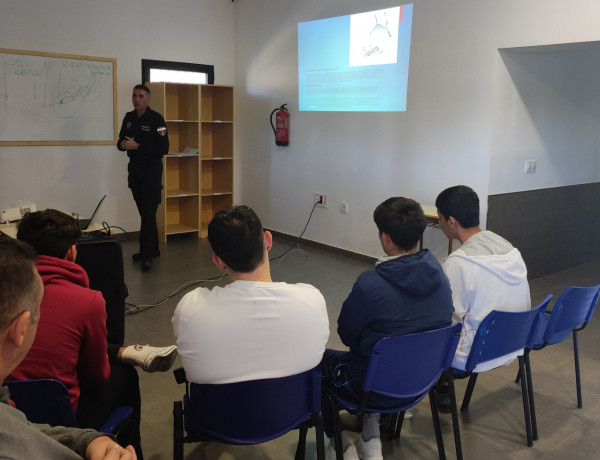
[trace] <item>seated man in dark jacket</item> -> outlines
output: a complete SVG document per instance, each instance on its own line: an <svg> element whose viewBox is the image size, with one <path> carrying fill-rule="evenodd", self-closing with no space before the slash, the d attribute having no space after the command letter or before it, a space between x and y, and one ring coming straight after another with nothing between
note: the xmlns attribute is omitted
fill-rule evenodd
<svg viewBox="0 0 600 460"><path fill-rule="evenodd" d="M449 283L439 263L427 249L417 252L417 245L427 223L421 206L413 200L396 196L381 203L374 212L374 219L379 231L379 237L385 256L378 260L375 268L360 275L343 305L338 321L338 333L343 343L349 347L349 351L326 350L322 362L323 381L344 398L358 401L373 347L381 338L419 332L449 326L452 320L453 306ZM363 419L363 430L355 445L345 432L343 436L344 459L382 460L381 442L379 436L379 414L366 414ZM333 415L327 401L323 401L323 414L326 434L330 439L330 445L326 459L335 459L333 421ZM376 404L385 407L387 398L379 397Z"/></svg>

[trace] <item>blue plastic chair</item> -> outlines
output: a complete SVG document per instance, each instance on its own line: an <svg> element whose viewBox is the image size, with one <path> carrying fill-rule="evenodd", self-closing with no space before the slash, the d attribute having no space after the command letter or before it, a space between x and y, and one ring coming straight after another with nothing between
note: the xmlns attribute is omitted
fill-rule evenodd
<svg viewBox="0 0 600 460"><path fill-rule="evenodd" d="M2 382L9 388L11 400L15 403L16 408L24 413L30 422L48 424L52 426L59 426L78 427L77 422L66 386L60 381L52 379L36 379L34 380L12 381ZM124 424L131 421L132 408L128 406L117 406L98 430L103 433L116 434Z"/></svg>
<svg viewBox="0 0 600 460"><path fill-rule="evenodd" d="M320 416L321 400L321 378L320 365L312 369L299 374L280 378L265 379L223 384L201 384L189 383L183 401L174 401L174 460L183 460L183 443L207 441L215 441L228 444L247 445L263 443L279 437L294 429L301 429L295 459L299 460L305 458L305 446L308 427L316 427L317 458L321 460L325 459L322 421ZM175 371L177 383L183 383L185 378L181 368Z"/></svg>
<svg viewBox="0 0 600 460"><path fill-rule="evenodd" d="M401 414L399 420L395 416L392 421L393 437L399 436L405 411L420 402L428 393L440 459L446 459L436 401L433 390L442 375L451 365L460 336L461 324L454 325L435 330L399 336L387 337L380 340L374 346L363 385L362 399L358 401L345 400L338 396L328 386L324 385L333 409L336 445L336 456L338 460L343 460L342 441L341 436L342 428L339 411L344 409L353 414L369 413L382 413ZM370 395L375 393L398 399L398 405L391 408L379 408L369 403ZM455 441L457 441L457 451L460 451L460 442L459 433L455 431ZM453 385L452 375L448 384Z"/></svg>
<svg viewBox="0 0 600 460"><path fill-rule="evenodd" d="M453 369L454 378L463 378L470 377L460 410L465 411L468 407L479 373L474 371L479 364L491 361L526 349L533 341L538 322L540 322L553 295L548 295L537 307L523 312L510 312L494 310L485 317L480 324L473 340L472 347L465 366L465 370ZM537 439L537 428L535 416L530 409L530 389L532 385L531 380L527 374L523 355L518 355L519 372L527 378L521 380L521 385L527 440L527 445L532 447L534 438ZM457 409L453 406L453 412Z"/></svg>
<svg viewBox="0 0 600 460"><path fill-rule="evenodd" d="M531 379L531 368L529 354L530 350L539 350L549 345L560 343L572 334L573 344L577 397L577 407L582 408L581 383L577 332L585 328L590 320L600 296L600 285L592 287L568 287L560 296L555 303L551 313L543 316L534 337L531 346L526 349L524 357L528 375ZM532 413L535 413L535 408L532 403Z"/></svg>

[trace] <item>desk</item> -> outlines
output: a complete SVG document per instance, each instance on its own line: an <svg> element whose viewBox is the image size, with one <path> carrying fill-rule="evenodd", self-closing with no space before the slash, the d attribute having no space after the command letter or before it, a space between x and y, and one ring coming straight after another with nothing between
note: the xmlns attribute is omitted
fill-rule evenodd
<svg viewBox="0 0 600 460"><path fill-rule="evenodd" d="M0 223L0 233L13 238L17 238L17 232L19 221L13 221L15 222ZM104 229L103 226L92 221L86 230L82 230L82 233L88 233Z"/></svg>
<svg viewBox="0 0 600 460"><path fill-rule="evenodd" d="M441 229L439 222L439 217L437 214L437 208L433 205L422 205L421 206L427 220L427 227ZM452 239L448 239L448 256L452 251ZM423 236L421 236L419 244L419 249L423 249Z"/></svg>
<svg viewBox="0 0 600 460"><path fill-rule="evenodd" d="M16 238L17 234L17 230L18 222L10 222L8 223L1 223L0 226L0 233L13 238Z"/></svg>

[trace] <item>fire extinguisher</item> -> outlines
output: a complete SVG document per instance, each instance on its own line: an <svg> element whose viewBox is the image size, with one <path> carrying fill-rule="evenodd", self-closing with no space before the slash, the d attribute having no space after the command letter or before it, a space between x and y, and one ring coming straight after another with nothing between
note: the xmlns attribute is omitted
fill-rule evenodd
<svg viewBox="0 0 600 460"><path fill-rule="evenodd" d="M276 145L281 146L287 146L289 143L289 113L285 106L288 104L282 104L279 108L275 108L271 113L270 118L271 125L275 136ZM276 114L276 125L273 124L273 114Z"/></svg>

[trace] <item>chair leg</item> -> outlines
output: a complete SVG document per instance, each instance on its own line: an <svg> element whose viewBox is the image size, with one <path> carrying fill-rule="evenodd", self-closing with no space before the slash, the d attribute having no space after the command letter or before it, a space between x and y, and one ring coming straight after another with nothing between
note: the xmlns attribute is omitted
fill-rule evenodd
<svg viewBox="0 0 600 460"><path fill-rule="evenodd" d="M519 383L521 376L520 371L518 371L515 379L515 383Z"/></svg>
<svg viewBox="0 0 600 460"><path fill-rule="evenodd" d="M527 378L527 382L529 401L530 410L531 418L532 436L534 441L538 440L538 434L536 414L533 388L531 367L530 362L529 349L526 349L523 356L524 360L525 367L525 371Z"/></svg>
<svg viewBox="0 0 600 460"><path fill-rule="evenodd" d="M304 460L305 458L306 443L306 439L308 428L308 426L305 422L299 429L299 438L298 442L295 456L295 460Z"/></svg>
<svg viewBox="0 0 600 460"><path fill-rule="evenodd" d="M471 374L467 387L460 410L461 411L463 411L467 409L469 404L477 378L478 374L474 373L475 374Z"/></svg>
<svg viewBox="0 0 600 460"><path fill-rule="evenodd" d="M434 388L429 391L429 398L436 439L438 450L440 460L444 460L446 459L441 428L435 394Z"/></svg>
<svg viewBox="0 0 600 460"><path fill-rule="evenodd" d="M173 429L173 460L183 460L183 416L182 401L175 401L173 411L174 420Z"/></svg>
<svg viewBox="0 0 600 460"><path fill-rule="evenodd" d="M340 408L337 403L334 396L328 393L328 398L331 405L333 415L334 429L335 448L336 454L336 460L343 460L342 429L343 429L341 421L340 413Z"/></svg>
<svg viewBox="0 0 600 460"><path fill-rule="evenodd" d="M462 445L460 435L460 429L458 417L457 403L456 399L454 382L454 378L451 372L448 372L448 376L447 378L448 384L451 403L452 413L452 418L456 455L458 460L463 460Z"/></svg>
<svg viewBox="0 0 600 460"><path fill-rule="evenodd" d="M521 381L522 396L526 430L527 436L527 444L529 447L533 446L533 441L531 423L531 416L529 404L529 396L527 386L527 379L525 373L526 372L524 362L523 355L518 357L520 371L522 376Z"/></svg>
<svg viewBox="0 0 600 460"><path fill-rule="evenodd" d="M315 433L316 438L317 454L317 460L325 460L324 436L323 422L321 414L319 414L317 422L315 426L316 434Z"/></svg>
<svg viewBox="0 0 600 460"><path fill-rule="evenodd" d="M391 429L390 431L391 435L390 440L393 439L399 439L405 416L405 412L404 411L398 414L393 414L395 415L394 420L394 424L390 425Z"/></svg>
<svg viewBox="0 0 600 460"><path fill-rule="evenodd" d="M581 380L580 377L580 369L578 349L578 342L577 331L573 329L573 344L574 354L575 370L576 378L577 400L578 408L582 408Z"/></svg>

